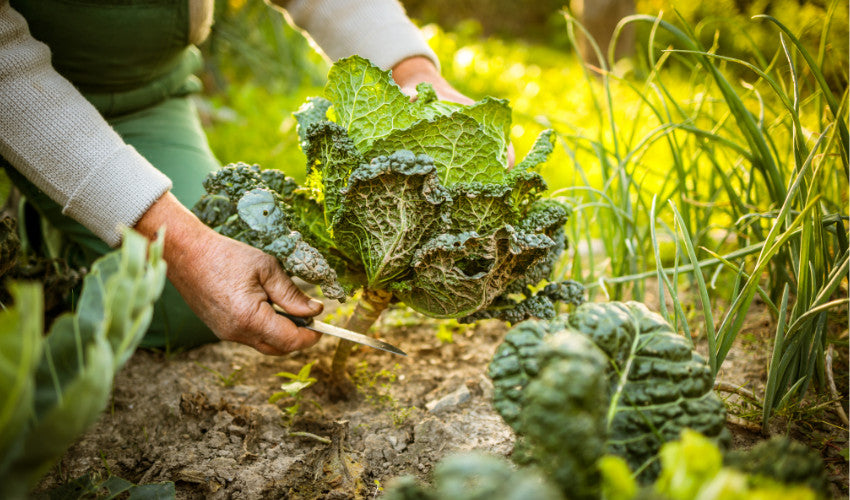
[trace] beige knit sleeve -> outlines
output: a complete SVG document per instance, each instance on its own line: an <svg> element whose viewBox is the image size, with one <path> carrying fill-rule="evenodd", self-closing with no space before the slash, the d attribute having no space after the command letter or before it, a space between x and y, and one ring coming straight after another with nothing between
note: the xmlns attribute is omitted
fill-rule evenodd
<svg viewBox="0 0 850 500"><path fill-rule="evenodd" d="M51 66L49 48L31 37L25 20L4 0L0 0L0 154L27 178L63 207L63 213L78 221L113 247L120 243L120 226L133 226L154 202L171 187L171 181L122 140L101 116L70 83L58 74Z"/></svg>
<svg viewBox="0 0 850 500"><path fill-rule="evenodd" d="M397 63L409 57L420 55L430 58L439 69L439 62L436 55L424 39L418 29L407 17L403 8L396 0L268 0L274 4L285 9L291 23L306 31L332 61L355 54L365 57L384 69L389 69Z"/></svg>

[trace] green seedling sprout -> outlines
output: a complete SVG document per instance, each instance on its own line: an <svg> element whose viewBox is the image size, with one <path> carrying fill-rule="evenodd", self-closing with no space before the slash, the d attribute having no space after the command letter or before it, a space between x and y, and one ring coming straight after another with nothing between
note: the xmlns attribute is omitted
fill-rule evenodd
<svg viewBox="0 0 850 500"><path fill-rule="evenodd" d="M287 379L290 381L281 385L282 390L274 393L269 397L268 402L273 404L284 398L291 398L292 404L283 408L284 415L286 420L291 423L300 410L303 397L303 391L317 382L317 378L309 376L313 362L304 365L297 374L286 372L280 372L275 375Z"/></svg>

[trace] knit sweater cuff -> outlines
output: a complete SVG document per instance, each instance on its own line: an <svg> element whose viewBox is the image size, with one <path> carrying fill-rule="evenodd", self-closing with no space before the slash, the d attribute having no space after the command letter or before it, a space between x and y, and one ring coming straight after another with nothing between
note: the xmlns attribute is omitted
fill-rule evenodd
<svg viewBox="0 0 850 500"><path fill-rule="evenodd" d="M72 194L63 208L63 213L76 220L81 221L86 227L111 246L116 247L121 241L121 228L125 225L133 226L153 203L171 188L172 184L169 178L155 168L132 147L125 145L106 158L98 169L92 169ZM104 182L110 179L120 179L120 182Z"/></svg>
<svg viewBox="0 0 850 500"><path fill-rule="evenodd" d="M366 58L383 69L389 69L406 58L417 56L426 56L439 68L439 60L427 43L416 26L408 19L402 6L397 1L321 0L297 0L286 3L280 0L273 2L284 5L293 23L306 31L330 58L335 61L341 58L356 54Z"/></svg>

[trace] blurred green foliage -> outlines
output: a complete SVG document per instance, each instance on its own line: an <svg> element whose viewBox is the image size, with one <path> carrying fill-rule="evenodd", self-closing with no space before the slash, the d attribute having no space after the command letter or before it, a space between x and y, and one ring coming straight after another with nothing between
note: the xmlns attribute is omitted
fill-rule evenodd
<svg viewBox="0 0 850 500"><path fill-rule="evenodd" d="M668 13L664 18L680 27L683 21L695 27L695 31L702 44L707 47L715 46L717 53L737 58L750 59L755 55L769 61L779 47L775 26L765 21L753 21L751 17L762 14L773 16L788 27L803 43L809 52L824 59L821 65L831 87L839 94L848 86L848 0L717 0L710 2L695 2L679 0L636 0L636 8L639 13L655 15L662 11ZM673 15L675 10L682 18L678 22Z"/></svg>
<svg viewBox="0 0 850 500"><path fill-rule="evenodd" d="M570 0L543 0L519 3L513 0L400 0L410 17L426 24L437 24L451 31L468 30L471 25L483 35L512 39L518 39L559 48L569 48L569 40L565 33L561 10Z"/></svg>
<svg viewBox="0 0 850 500"><path fill-rule="evenodd" d="M206 59L205 83L209 92L230 92L230 86L251 83L260 85L276 93L291 93L303 86L315 86L323 83L328 66L320 54L311 48L308 40L288 24L283 16L263 2L240 0L215 0L215 20L209 37L203 48Z"/></svg>

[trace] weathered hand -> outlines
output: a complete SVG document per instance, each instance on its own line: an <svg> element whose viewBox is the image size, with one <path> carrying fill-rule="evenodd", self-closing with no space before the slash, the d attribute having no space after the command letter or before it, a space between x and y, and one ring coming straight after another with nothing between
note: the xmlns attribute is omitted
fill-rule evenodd
<svg viewBox="0 0 850 500"><path fill-rule="evenodd" d="M298 328L290 321L275 313L269 302L274 302L290 313L300 316L312 316L322 312L322 304L301 292L280 267L276 259L260 250L218 234L203 224L168 192L150 208L136 225L136 229L151 238L159 227L166 225L164 257L168 265L168 277L192 309L212 330L219 338L246 344L265 354L280 355L311 346L318 341L320 334L304 328Z"/></svg>
<svg viewBox="0 0 850 500"><path fill-rule="evenodd" d="M413 98L417 95L416 87L419 83L426 82L431 83L439 99L465 105L476 102L453 88L441 75L430 59L422 56L416 56L401 61L392 68L392 76L403 92ZM515 154L513 145L509 142L507 154L508 168L513 167L515 160Z"/></svg>

